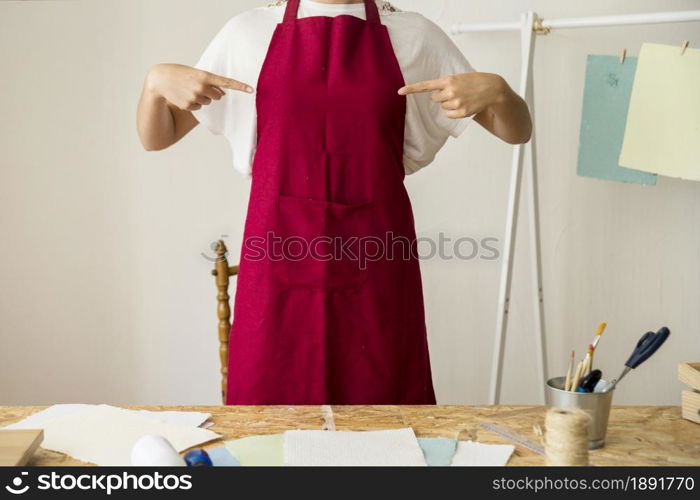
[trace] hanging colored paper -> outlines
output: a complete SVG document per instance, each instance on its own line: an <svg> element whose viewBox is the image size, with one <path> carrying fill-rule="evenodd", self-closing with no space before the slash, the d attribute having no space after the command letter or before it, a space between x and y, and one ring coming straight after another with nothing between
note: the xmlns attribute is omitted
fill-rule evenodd
<svg viewBox="0 0 700 500"><path fill-rule="evenodd" d="M656 175L623 167L617 163L620 155L637 60L635 57L627 57L621 64L618 57L611 56L589 55L587 59L586 73L580 134L577 173L581 176L647 185L656 185Z"/></svg>
<svg viewBox="0 0 700 500"><path fill-rule="evenodd" d="M700 180L700 50L687 47L682 54L682 47L644 43L640 52L631 98L620 161L620 165L662 175L692 180Z"/></svg>

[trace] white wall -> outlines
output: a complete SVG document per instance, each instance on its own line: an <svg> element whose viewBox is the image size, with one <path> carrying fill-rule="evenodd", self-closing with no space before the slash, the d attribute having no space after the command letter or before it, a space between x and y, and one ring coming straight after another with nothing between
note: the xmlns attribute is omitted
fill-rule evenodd
<svg viewBox="0 0 700 500"><path fill-rule="evenodd" d="M143 153L135 133L135 107L145 71L157 61L192 63L227 18L266 0L80 0L48 2L0 1L0 94L2 101L0 128L0 404L41 404L72 401L147 404L216 404L219 388L214 287L206 258L209 244L225 233L235 259L240 242L249 185L231 168L226 142L199 129L169 152ZM624 46L634 56L644 41L674 44L700 42L700 24L569 30L538 38L535 61L537 134L540 165L542 243L550 374L562 374L571 348L582 352L602 319L610 323L596 360L609 376L616 376L639 334L666 324L674 331L669 344L621 385L615 402L629 404L678 404L681 385L674 379L678 361L700 360L700 184L660 177L657 186L649 188L577 177L575 172L585 58L588 53L617 55ZM487 401L499 268L498 261L428 261L422 265L437 395L441 403L478 404ZM420 234L503 237L511 149L473 124L460 139L449 143L433 166L408 179ZM453 21L479 22L517 19L520 11L532 9L549 18L700 8L696 0L671 0L563 2L551 0L463 1L396 0L396 6L423 12L447 29ZM531 312L526 229L519 232L503 395L503 403L538 403L535 356L530 339ZM456 41L477 70L500 73L515 85L519 71L518 34L462 34Z"/></svg>

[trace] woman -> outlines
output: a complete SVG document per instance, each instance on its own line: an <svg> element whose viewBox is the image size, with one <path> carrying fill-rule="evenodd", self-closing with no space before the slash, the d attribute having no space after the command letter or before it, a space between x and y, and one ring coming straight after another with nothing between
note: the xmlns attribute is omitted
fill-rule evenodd
<svg viewBox="0 0 700 500"><path fill-rule="evenodd" d="M161 150L177 142L199 123L230 140L235 168L252 178L230 341L228 404L434 404L419 267L415 251L415 232L410 202L403 183L404 176L429 164L449 136L459 136L470 117L510 144L528 141L531 127L527 106L498 75L475 72L449 38L436 26L418 14L398 11L386 2L371 0L290 0L235 16L216 36L195 68L171 64L155 65L148 74L138 113L139 134L146 150Z"/></svg>

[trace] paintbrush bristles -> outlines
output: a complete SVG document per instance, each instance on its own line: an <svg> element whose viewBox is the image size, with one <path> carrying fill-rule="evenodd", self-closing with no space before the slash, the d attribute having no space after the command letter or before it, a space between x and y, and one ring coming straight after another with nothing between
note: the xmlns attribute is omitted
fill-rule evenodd
<svg viewBox="0 0 700 500"><path fill-rule="evenodd" d="M571 391L576 391L582 378L590 373L593 369L593 356L598 343L607 326L607 322L601 322L598 327L595 338L592 344L589 344L586 355L578 364L572 375L572 369L575 362L575 353L572 349L571 357L564 384L564 390Z"/></svg>
<svg viewBox="0 0 700 500"><path fill-rule="evenodd" d="M599 341L606 328L607 324L608 323L602 322L599 326L597 331L596 334L593 344L592 344L594 349L596 348Z"/></svg>

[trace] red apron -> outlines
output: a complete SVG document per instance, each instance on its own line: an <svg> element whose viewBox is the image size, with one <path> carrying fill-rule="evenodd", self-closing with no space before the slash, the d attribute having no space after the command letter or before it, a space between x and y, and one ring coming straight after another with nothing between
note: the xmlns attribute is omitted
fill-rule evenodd
<svg viewBox="0 0 700 500"><path fill-rule="evenodd" d="M411 205L404 184L403 149L406 101L396 91L405 84L385 26L381 24L375 1L365 0L367 21L348 15L297 19L298 0L288 0L283 22L277 25L257 85L258 138L230 340L227 404L434 404L419 267Z"/></svg>

